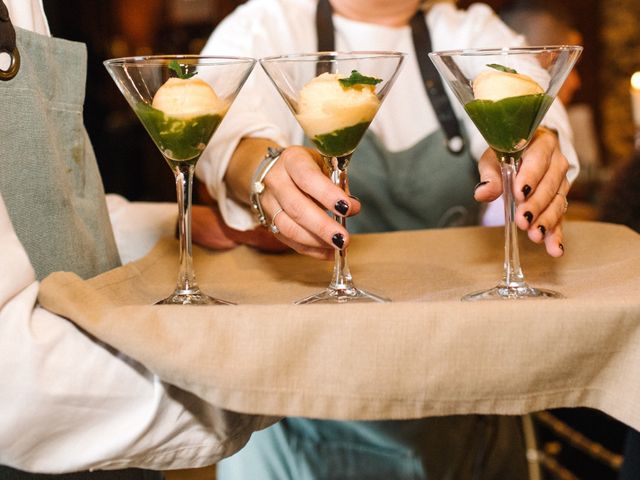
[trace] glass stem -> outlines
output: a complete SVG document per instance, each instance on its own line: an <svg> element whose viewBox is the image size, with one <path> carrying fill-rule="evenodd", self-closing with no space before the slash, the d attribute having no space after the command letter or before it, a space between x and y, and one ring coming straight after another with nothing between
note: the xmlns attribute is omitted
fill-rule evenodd
<svg viewBox="0 0 640 480"><path fill-rule="evenodd" d="M195 165L185 162L175 167L174 171L176 184L177 199L179 211L178 223L179 229L180 256L179 261L180 265L179 270L176 293L192 293L198 290L193 269L192 253L191 220L192 188Z"/></svg>
<svg viewBox="0 0 640 480"><path fill-rule="evenodd" d="M513 193L513 185L520 163L520 156L506 156L499 153L503 186L503 196L505 223L505 254L503 284L509 288L515 288L525 286L524 276L520 264L517 227L515 223L515 199Z"/></svg>
<svg viewBox="0 0 640 480"><path fill-rule="evenodd" d="M354 288L347 260L347 248L335 249L333 277L329 287L330 289L345 290ZM347 188L347 168L352 155L341 157L325 157L325 161L329 166L331 170L331 179L334 184L346 192ZM346 218L337 214L333 214L333 218L346 229Z"/></svg>

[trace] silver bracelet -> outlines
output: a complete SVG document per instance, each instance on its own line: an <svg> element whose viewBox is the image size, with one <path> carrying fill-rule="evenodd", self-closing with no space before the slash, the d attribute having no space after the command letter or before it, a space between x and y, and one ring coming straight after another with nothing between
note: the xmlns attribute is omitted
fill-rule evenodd
<svg viewBox="0 0 640 480"><path fill-rule="evenodd" d="M268 224L265 213L260 202L260 195L265 191L264 179L276 162L284 149L280 148L275 148L269 147L267 154L254 171L251 182L250 197L251 207L259 222L263 226L267 228Z"/></svg>

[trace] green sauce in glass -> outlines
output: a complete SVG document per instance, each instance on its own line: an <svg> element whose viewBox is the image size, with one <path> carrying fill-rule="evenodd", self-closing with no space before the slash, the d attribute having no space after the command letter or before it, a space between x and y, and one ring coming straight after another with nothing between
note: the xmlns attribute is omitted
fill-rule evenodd
<svg viewBox="0 0 640 480"><path fill-rule="evenodd" d="M554 100L543 93L505 98L499 101L483 100L474 100L466 104L464 108L485 139L493 149L503 153L512 153L520 151L525 147L544 114Z"/></svg>
<svg viewBox="0 0 640 480"><path fill-rule="evenodd" d="M322 155L330 157L338 157L348 155L354 151L371 122L362 122L352 126L341 129L325 134L314 136L311 140L316 146Z"/></svg>
<svg viewBox="0 0 640 480"><path fill-rule="evenodd" d="M137 115L156 144L172 167L174 162L196 162L205 147L222 120L222 115L216 114L201 115L189 118L183 118L168 116L163 112L146 104L140 104L135 107Z"/></svg>

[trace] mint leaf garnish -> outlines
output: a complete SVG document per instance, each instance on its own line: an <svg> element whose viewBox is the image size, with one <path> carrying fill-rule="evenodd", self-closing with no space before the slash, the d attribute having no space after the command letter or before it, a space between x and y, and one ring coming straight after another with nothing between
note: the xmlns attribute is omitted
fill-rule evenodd
<svg viewBox="0 0 640 480"><path fill-rule="evenodd" d="M487 64L488 67L507 73L515 74L519 73L516 70L499 64Z"/></svg>
<svg viewBox="0 0 640 480"><path fill-rule="evenodd" d="M343 88L351 88L356 87L359 85L376 85L382 82L382 79L377 79L379 78L365 76L360 73L356 70L352 70L351 75L347 78L338 79L340 83Z"/></svg>
<svg viewBox="0 0 640 480"><path fill-rule="evenodd" d="M194 66L192 72L189 71L189 65L181 66L177 60L173 60L168 63L168 68L176 73L177 77L181 79L188 79L192 77L197 73Z"/></svg>

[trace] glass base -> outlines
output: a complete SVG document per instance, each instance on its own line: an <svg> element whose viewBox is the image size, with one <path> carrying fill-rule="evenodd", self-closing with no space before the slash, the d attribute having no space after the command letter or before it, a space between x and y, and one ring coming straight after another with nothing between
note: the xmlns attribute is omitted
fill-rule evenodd
<svg viewBox="0 0 640 480"><path fill-rule="evenodd" d="M521 285L509 287L504 285L499 285L487 290L470 293L462 297L462 301L498 300L541 298L565 298L561 293L550 290L531 287L525 283Z"/></svg>
<svg viewBox="0 0 640 480"><path fill-rule="evenodd" d="M329 287L327 289L294 302L295 305L318 303L322 304L363 303L371 302L386 303L392 300L354 287L340 289Z"/></svg>
<svg viewBox="0 0 640 480"><path fill-rule="evenodd" d="M235 305L235 303L215 298L203 293L198 289L192 290L176 290L168 297L155 303L155 305Z"/></svg>

